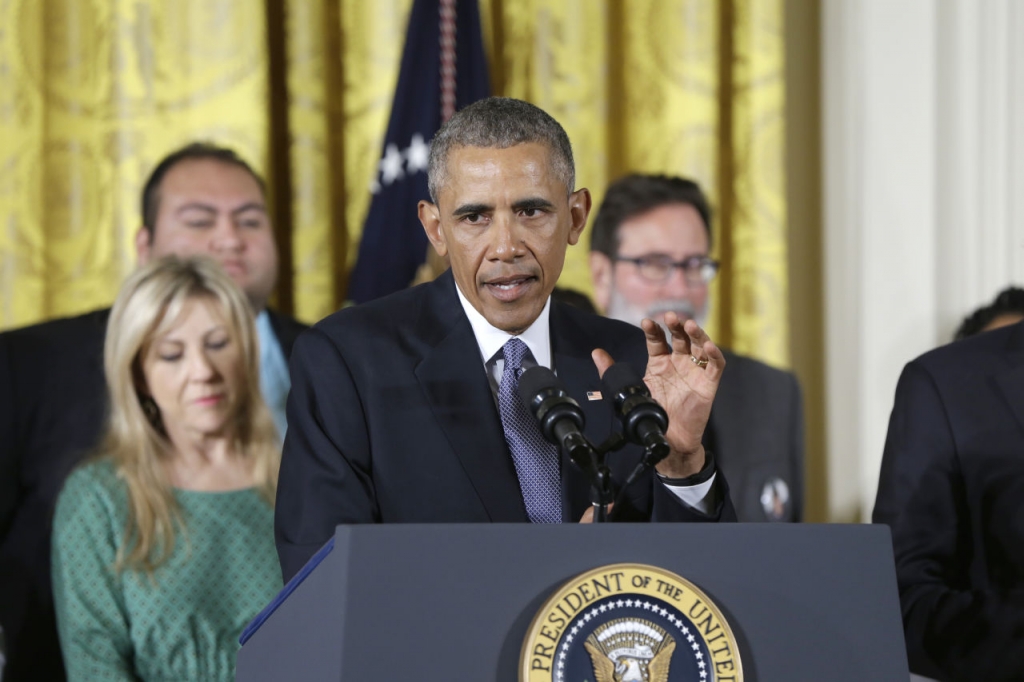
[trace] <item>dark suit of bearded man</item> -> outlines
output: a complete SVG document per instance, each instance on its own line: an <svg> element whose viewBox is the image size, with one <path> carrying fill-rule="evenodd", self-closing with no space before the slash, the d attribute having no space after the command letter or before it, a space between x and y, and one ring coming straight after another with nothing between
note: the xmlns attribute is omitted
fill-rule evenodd
<svg viewBox="0 0 1024 682"><path fill-rule="evenodd" d="M527 511L474 333L449 270L437 280L375 302L342 310L320 322L297 340L292 362L292 386L288 407L289 428L282 463L275 516L278 548L286 581L331 537L337 524L413 522L527 522ZM552 301L550 309L551 366L586 413L586 436L597 444L610 435L615 420L608 399L589 400L602 386L590 353L598 343L620 362L627 362L642 375L648 360L643 335L637 328ZM715 476L715 504L706 515L682 502L650 472L631 487L616 518L637 521L711 521L736 519L723 475ZM563 521L577 521L590 504L589 481L563 454L561 458ZM639 459L640 449L632 447L608 456L614 479L620 484Z"/></svg>
<svg viewBox="0 0 1024 682"><path fill-rule="evenodd" d="M742 355L723 349L727 364L715 401L704 439L705 446L715 453L717 467L728 477L733 503L740 521L802 521L804 513L804 435L801 391L795 375Z"/></svg>
<svg viewBox="0 0 1024 682"><path fill-rule="evenodd" d="M885 447L873 520L890 525L893 535L898 581L911 672L942 680L1024 680L1024 322L935 349L906 365L898 384Z"/></svg>

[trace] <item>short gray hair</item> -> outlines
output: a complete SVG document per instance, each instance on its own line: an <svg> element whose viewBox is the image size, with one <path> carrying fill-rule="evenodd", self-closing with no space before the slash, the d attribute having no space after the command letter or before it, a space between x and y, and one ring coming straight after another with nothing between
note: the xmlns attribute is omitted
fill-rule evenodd
<svg viewBox="0 0 1024 682"><path fill-rule="evenodd" d="M564 182L567 195L574 191L575 179L574 159L570 142L564 129L555 119L541 109L527 102L511 98L491 97L473 103L456 113L436 133L430 145L428 168L428 187L431 199L436 204L439 189L448 181L447 162L450 151L457 147L506 148L532 142L544 144L550 149L553 172Z"/></svg>

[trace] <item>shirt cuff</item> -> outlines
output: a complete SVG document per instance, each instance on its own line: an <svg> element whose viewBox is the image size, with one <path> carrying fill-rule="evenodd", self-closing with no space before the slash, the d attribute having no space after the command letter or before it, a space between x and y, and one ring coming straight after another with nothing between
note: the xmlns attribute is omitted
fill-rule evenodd
<svg viewBox="0 0 1024 682"><path fill-rule="evenodd" d="M705 515L709 515L716 505L714 486L717 470L713 454L709 451L705 452L705 463L700 472L685 478L670 478L656 472L658 478L681 502Z"/></svg>

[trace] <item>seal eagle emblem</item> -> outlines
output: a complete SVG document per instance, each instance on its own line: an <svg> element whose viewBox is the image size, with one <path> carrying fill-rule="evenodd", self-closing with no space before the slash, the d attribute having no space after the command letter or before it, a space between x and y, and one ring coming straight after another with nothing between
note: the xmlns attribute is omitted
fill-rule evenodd
<svg viewBox="0 0 1024 682"><path fill-rule="evenodd" d="M739 648L729 624L708 596L689 581L658 567L639 564L614 564L595 568L568 581L549 598L535 616L524 641L520 659L520 682L742 682L743 674Z"/></svg>
<svg viewBox="0 0 1024 682"><path fill-rule="evenodd" d="M663 629L651 622L639 619L622 618L610 621L598 627L589 635L584 644L592 659L596 682L667 682L671 657L676 645L674 638Z"/></svg>

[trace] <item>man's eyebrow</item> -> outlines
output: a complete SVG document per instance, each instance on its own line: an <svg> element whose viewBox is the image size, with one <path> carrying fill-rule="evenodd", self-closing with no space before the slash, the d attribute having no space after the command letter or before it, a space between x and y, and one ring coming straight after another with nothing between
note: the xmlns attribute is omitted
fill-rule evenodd
<svg viewBox="0 0 1024 682"><path fill-rule="evenodd" d="M181 213L190 210L200 210L212 213L216 212L217 208L200 202L190 202L179 207L176 212Z"/></svg>
<svg viewBox="0 0 1024 682"><path fill-rule="evenodd" d="M260 202L249 202L231 211L233 215L252 210L257 210L266 213L266 208L264 204Z"/></svg>
<svg viewBox="0 0 1024 682"><path fill-rule="evenodd" d="M452 213L452 217L457 217L474 214L480 214L487 213L493 210L493 206L480 203L474 204L465 204L456 208Z"/></svg>
<svg viewBox="0 0 1024 682"><path fill-rule="evenodd" d="M181 213L191 210L197 210L212 213L218 213L218 208L214 206L200 202L190 202L179 207L176 212ZM248 211L254 210L266 213L266 208L263 203L254 201L245 204L232 210L230 214L235 215Z"/></svg>
<svg viewBox="0 0 1024 682"><path fill-rule="evenodd" d="M518 211L534 209L538 209L551 210L555 208L553 204L546 199L539 197L533 197L520 200L513 203L512 207L514 211Z"/></svg>

